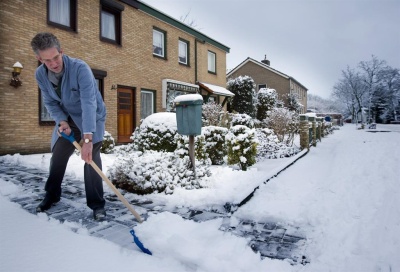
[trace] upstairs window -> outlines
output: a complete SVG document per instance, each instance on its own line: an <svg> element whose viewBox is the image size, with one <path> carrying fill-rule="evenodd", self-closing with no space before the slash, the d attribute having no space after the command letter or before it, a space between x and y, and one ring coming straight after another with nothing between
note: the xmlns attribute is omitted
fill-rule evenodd
<svg viewBox="0 0 400 272"><path fill-rule="evenodd" d="M210 51L208 51L208 72L211 73L216 74L216 54L214 52Z"/></svg>
<svg viewBox="0 0 400 272"><path fill-rule="evenodd" d="M77 16L76 17L77 9L77 4L76 0L47 0L47 20L48 24L60 28L73 31L77 30L76 26L77 24L76 20Z"/></svg>
<svg viewBox="0 0 400 272"><path fill-rule="evenodd" d="M120 4L110 0L101 0L100 28L100 39L103 41L121 45L121 31L122 33L121 27L122 23L121 22L121 16L123 9L124 11L124 6Z"/></svg>
<svg viewBox="0 0 400 272"><path fill-rule="evenodd" d="M188 48L189 50L189 46L188 42L182 39L180 39L178 44L179 48L179 53L178 60L180 64L189 65L189 53Z"/></svg>
<svg viewBox="0 0 400 272"><path fill-rule="evenodd" d="M159 29L154 28L153 31L153 55L163 58L166 58L165 50L166 44L165 39L166 41L166 32L163 31Z"/></svg>

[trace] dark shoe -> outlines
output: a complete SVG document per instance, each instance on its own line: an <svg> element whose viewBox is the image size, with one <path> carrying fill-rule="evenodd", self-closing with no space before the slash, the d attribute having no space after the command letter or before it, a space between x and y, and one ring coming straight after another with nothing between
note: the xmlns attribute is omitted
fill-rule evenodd
<svg viewBox="0 0 400 272"><path fill-rule="evenodd" d="M37 207L36 210L36 212L43 212L49 209L54 204L60 201L60 198L55 198L47 194L46 194L45 198L42 201Z"/></svg>
<svg viewBox="0 0 400 272"><path fill-rule="evenodd" d="M93 210L93 216L96 221L101 221L105 219L106 217L106 212L104 208L98 208Z"/></svg>

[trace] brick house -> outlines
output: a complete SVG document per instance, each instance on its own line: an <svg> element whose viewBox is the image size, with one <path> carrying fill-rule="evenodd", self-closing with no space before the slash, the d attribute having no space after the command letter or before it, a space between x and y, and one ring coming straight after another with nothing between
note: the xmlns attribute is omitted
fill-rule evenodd
<svg viewBox="0 0 400 272"><path fill-rule="evenodd" d="M130 137L135 128L140 125L140 120L153 113L170 110L171 103L176 95L195 92L200 93L206 98L225 104L226 98L234 94L226 91L226 55L230 49L221 43L144 3L134 0L89 0L85 1L71 0L40 0L36 1L24 0L2 0L0 7L0 155L18 153L22 154L50 152L50 137L54 124L42 102L41 95L35 80L34 72L38 65L29 43L36 33L44 31L52 32L59 38L64 53L72 57L81 58L89 64L96 78L108 111L106 129L119 144L130 142ZM18 87L10 86L13 66L18 61L24 66L19 78L23 84Z"/></svg>
<svg viewBox="0 0 400 272"><path fill-rule="evenodd" d="M308 89L295 79L292 77L272 68L269 60L265 59L261 61L257 61L249 57L241 63L236 67L227 73L227 79L234 78L241 76L250 76L255 82L257 91L262 88L270 88L276 90L280 99L287 103L287 98L284 96L291 93L297 94L298 100L304 106L301 113L305 113L307 109L307 93Z"/></svg>

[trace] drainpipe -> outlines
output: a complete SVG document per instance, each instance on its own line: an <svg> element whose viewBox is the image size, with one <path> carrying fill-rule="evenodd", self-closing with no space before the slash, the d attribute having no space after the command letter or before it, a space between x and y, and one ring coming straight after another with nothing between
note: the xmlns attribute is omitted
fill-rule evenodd
<svg viewBox="0 0 400 272"><path fill-rule="evenodd" d="M204 40L200 40L196 38L195 39L195 83L197 83L198 79L198 59L197 54L198 56L197 47L197 43L199 42L203 44L206 42Z"/></svg>

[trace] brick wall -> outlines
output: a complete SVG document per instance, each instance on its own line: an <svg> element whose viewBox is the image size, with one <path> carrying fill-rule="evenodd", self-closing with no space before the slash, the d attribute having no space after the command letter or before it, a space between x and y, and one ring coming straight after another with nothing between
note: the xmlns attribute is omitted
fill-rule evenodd
<svg viewBox="0 0 400 272"><path fill-rule="evenodd" d="M167 78L195 84L195 37L175 27L132 7L122 4L126 7L122 14L122 47L99 41L99 18L100 0L78 1L78 28L77 33L63 30L47 25L46 20L46 0L37 1L27 0L23 1L3 0L0 5L0 155L12 153L27 153L50 152L50 137L53 127L39 125L39 102L38 89L34 76L34 72L38 63L30 47L30 41L37 32L46 31L54 33L60 40L64 53L72 57L80 58L87 62L91 68L106 71L108 76L104 78L104 99L107 106L108 114L105 128L116 138L117 134L117 90L111 90L112 84L135 88L136 114L136 126L140 120L140 92L142 88L156 91L156 112L164 111L162 104L161 81ZM225 87L226 81L226 52L207 43L198 43L198 80ZM152 53L152 32L154 26L167 32L167 60L154 57ZM180 37L190 42L190 67L178 64L178 41ZM17 61L21 62L25 66L20 76L24 84L20 87L16 88L8 85L11 77L12 65ZM217 75L207 73L207 50L217 53Z"/></svg>

